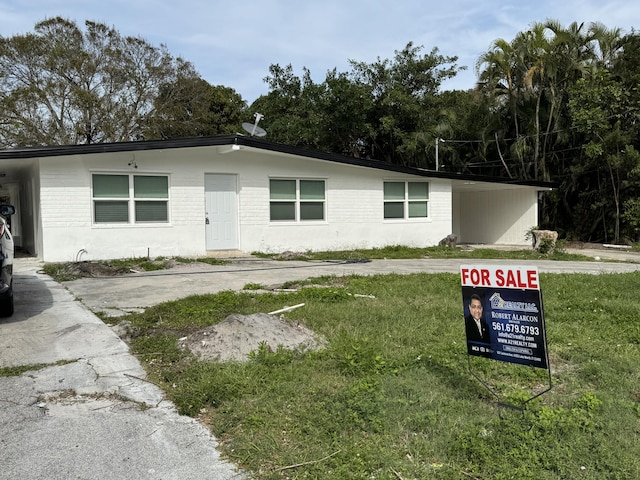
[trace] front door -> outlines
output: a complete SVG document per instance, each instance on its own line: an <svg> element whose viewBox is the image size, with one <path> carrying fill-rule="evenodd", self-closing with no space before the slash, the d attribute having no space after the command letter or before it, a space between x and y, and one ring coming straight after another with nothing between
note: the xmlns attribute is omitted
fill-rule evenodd
<svg viewBox="0 0 640 480"><path fill-rule="evenodd" d="M206 243L206 250L238 250L238 226L237 203L237 180L236 175L224 174L205 174L205 209Z"/></svg>

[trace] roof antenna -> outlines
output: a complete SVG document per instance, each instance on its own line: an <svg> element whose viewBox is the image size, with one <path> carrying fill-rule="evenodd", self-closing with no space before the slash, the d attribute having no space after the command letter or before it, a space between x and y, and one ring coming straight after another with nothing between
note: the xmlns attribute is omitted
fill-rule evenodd
<svg viewBox="0 0 640 480"><path fill-rule="evenodd" d="M254 113L255 123L244 122L242 125L243 129L249 133L252 137L254 136L261 137L265 136L267 132L262 128L258 126L259 121L265 116L259 113Z"/></svg>

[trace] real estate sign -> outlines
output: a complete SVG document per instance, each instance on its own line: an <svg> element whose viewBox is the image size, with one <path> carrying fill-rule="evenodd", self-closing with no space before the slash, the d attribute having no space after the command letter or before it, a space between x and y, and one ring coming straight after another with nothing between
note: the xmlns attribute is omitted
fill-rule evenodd
<svg viewBox="0 0 640 480"><path fill-rule="evenodd" d="M541 294L537 266L502 266L462 265L460 269L468 355L482 356L497 360L548 369L548 360L544 319Z"/></svg>

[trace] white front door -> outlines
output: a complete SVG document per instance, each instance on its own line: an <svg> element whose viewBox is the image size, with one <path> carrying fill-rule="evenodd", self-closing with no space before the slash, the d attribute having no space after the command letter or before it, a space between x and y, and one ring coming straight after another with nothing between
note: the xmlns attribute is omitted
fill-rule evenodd
<svg viewBox="0 0 640 480"><path fill-rule="evenodd" d="M237 203L237 182L236 175L224 174L205 174L205 210L206 244L206 250L233 250L238 249L238 226Z"/></svg>

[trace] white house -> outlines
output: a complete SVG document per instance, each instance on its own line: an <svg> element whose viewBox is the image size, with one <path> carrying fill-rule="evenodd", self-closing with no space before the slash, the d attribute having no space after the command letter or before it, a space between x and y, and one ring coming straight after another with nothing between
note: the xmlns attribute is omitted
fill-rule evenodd
<svg viewBox="0 0 640 480"><path fill-rule="evenodd" d="M408 168L382 162L317 152L238 135L232 136L4 150L0 151L0 201L14 203L18 212L11 220L16 244L46 262L156 256L203 256L220 252L265 252L337 250L401 245L420 247L432 246L453 232L460 243L525 244L525 232L538 223L538 192L551 189L549 184L515 181Z"/></svg>

